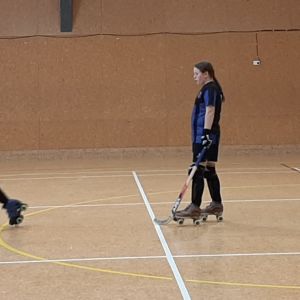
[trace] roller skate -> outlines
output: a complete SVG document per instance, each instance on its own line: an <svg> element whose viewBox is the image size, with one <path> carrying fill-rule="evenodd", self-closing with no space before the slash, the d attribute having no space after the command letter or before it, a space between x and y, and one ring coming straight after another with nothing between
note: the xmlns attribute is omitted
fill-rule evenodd
<svg viewBox="0 0 300 300"><path fill-rule="evenodd" d="M206 208L202 210L201 215L201 219L205 222L207 219L208 215L215 215L218 222L224 221L223 220L223 207L222 203L219 203L212 201Z"/></svg>
<svg viewBox="0 0 300 300"><path fill-rule="evenodd" d="M21 202L21 201L13 199L9 199L4 208L8 211L7 212L9 219L9 224L12 225L17 225L23 222L24 217L22 214L22 212L26 210L28 206L27 204Z"/></svg>
<svg viewBox="0 0 300 300"><path fill-rule="evenodd" d="M201 222L200 215L201 217L201 210L198 206L193 203L190 203L184 210L178 211L177 211L172 219L180 225L182 225L183 224L185 219L192 219L194 224L195 225L199 225Z"/></svg>

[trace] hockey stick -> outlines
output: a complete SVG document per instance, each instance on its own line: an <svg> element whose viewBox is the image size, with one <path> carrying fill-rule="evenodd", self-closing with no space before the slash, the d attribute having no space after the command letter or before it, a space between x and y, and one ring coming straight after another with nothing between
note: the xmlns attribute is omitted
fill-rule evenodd
<svg viewBox="0 0 300 300"><path fill-rule="evenodd" d="M298 168L292 167L286 164L282 163L280 164L285 167L291 169L289 170L295 171L299 173L300 173L300 169Z"/></svg>
<svg viewBox="0 0 300 300"><path fill-rule="evenodd" d="M184 196L195 173L196 172L199 165L203 159L206 153L207 147L203 147L203 148L198 157L194 165L191 170L191 171L186 180L171 210L172 215L170 215L167 219L161 220L154 218L154 222L159 225L165 225L171 222L174 218L176 212Z"/></svg>

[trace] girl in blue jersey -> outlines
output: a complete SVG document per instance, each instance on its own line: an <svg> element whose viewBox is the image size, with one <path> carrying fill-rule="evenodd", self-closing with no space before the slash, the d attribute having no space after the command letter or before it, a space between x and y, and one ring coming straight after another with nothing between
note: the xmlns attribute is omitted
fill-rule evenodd
<svg viewBox="0 0 300 300"><path fill-rule="evenodd" d="M193 178L191 196L191 203L183 210L176 212L176 217L199 219L200 215L217 214L221 216L223 212L222 198L220 192L220 182L216 170L216 163L218 159L218 153L220 137L220 128L219 124L222 104L225 98L221 87L215 76L215 73L212 64L204 61L199 63L194 66L194 79L200 87L200 90L196 97L192 113L192 141L193 161L194 163L204 146L208 148L204 159L199 166ZM204 178L206 180L212 201L204 210L200 209L204 187Z"/></svg>

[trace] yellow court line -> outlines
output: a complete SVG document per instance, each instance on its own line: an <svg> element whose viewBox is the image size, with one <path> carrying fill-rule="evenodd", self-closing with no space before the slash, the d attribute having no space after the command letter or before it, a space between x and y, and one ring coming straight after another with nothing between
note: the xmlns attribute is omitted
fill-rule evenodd
<svg viewBox="0 0 300 300"><path fill-rule="evenodd" d="M259 284L245 283L226 282L216 281L197 280L185 280L188 282L203 284L222 285L227 286L246 287L263 288L282 289L299 289L300 291L300 286L296 286L280 285Z"/></svg>
<svg viewBox="0 0 300 300"><path fill-rule="evenodd" d="M158 276L142 274L125 272L109 270L110 269L103 269L91 267L68 263L62 262L50 262L53 264L65 266L70 267L87 270L99 272L103 273L107 273L121 275L137 277L151 278L154 279L173 280L172 279L171 277ZM11 246L4 241L1 235L0 236L0 246L11 252L40 261L46 260L46 258L41 257L22 251ZM4 229L4 228L8 226L8 224L7 223L2 225L0 229L0 233L2 233Z"/></svg>
<svg viewBox="0 0 300 300"><path fill-rule="evenodd" d="M92 267L84 266L82 265L63 262L48 262L50 263L58 265L80 269L103 273L118 275L135 277L151 279L168 280L172 281L173 277L151 275L147 274L116 271L108 269L104 269ZM218 281L196 280L191 280L187 279L186 282L201 284L207 284L229 286L241 287L264 288L273 288L288 289L299 289L300 291L300 286L269 285L256 284L246 283L242 283L224 282ZM3 231L8 227L8 223L3 223L0 228L0 246L13 253L40 261L47 260L46 258L40 257L20 250L8 244L3 240L2 235ZM107 200L111 198L118 198L129 197L127 196L120 196L110 197L103 199L85 201L72 204L70 205L76 205L98 201L102 201ZM31 213L26 214L26 217L44 213L57 209L59 207L54 207ZM135 196L134 194L129 196Z"/></svg>

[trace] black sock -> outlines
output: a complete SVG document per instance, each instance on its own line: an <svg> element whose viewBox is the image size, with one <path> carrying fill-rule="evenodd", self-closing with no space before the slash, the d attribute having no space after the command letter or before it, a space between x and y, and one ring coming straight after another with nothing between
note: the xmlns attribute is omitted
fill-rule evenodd
<svg viewBox="0 0 300 300"><path fill-rule="evenodd" d="M9 199L8 198L2 190L0 188L0 203L3 203L3 207L5 207Z"/></svg>
<svg viewBox="0 0 300 300"><path fill-rule="evenodd" d="M210 194L213 201L218 203L222 203L222 200L220 192L220 182L218 176L216 172L215 167L207 167L205 171L205 178L206 178Z"/></svg>
<svg viewBox="0 0 300 300"><path fill-rule="evenodd" d="M202 202L202 198L204 187L204 167L201 166L200 165L194 175L192 182L192 189L191 193L192 203L200 207Z"/></svg>

